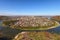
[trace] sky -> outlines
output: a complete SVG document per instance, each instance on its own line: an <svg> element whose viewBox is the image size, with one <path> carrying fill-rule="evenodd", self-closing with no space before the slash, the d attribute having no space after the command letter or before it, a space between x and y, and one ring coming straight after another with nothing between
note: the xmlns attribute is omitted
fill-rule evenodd
<svg viewBox="0 0 60 40"><path fill-rule="evenodd" d="M0 0L0 15L60 15L60 0Z"/></svg>

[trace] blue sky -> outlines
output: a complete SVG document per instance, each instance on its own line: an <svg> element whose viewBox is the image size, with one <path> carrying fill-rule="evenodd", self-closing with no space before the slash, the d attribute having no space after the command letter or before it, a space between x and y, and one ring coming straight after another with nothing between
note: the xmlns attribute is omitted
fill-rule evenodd
<svg viewBox="0 0 60 40"><path fill-rule="evenodd" d="M0 0L0 15L60 15L60 0Z"/></svg>

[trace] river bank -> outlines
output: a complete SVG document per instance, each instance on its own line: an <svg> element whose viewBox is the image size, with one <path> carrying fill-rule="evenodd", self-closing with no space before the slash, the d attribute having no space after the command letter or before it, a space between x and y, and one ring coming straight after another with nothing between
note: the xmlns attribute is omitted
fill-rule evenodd
<svg viewBox="0 0 60 40"><path fill-rule="evenodd" d="M9 27L3 27L2 25L2 21L0 21L0 30L3 34L3 38L2 36L0 39L4 39L7 38L6 40L8 39L9 40L11 38L13 38L19 33L23 31L37 31L41 32L42 31L42 32L46 31L47 32L60 34L60 26L58 26L58 27L47 30L24 30L13 29ZM4 38L4 37L5 37L6 38ZM8 38L8 37L9 37L9 38Z"/></svg>

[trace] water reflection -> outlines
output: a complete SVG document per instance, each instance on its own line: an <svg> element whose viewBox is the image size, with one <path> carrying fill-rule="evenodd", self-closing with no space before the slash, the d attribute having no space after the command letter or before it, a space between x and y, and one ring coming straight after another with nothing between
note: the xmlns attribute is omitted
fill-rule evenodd
<svg viewBox="0 0 60 40"><path fill-rule="evenodd" d="M60 26L58 26L58 27L47 30L49 32L57 33L60 34Z"/></svg>

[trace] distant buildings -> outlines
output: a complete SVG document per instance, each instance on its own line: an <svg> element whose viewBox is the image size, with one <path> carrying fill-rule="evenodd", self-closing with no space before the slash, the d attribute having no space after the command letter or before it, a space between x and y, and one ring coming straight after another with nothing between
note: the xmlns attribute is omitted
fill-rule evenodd
<svg viewBox="0 0 60 40"><path fill-rule="evenodd" d="M38 26L42 27L46 26L50 26L54 25L54 22L53 21L48 19L49 18L44 17L34 16L20 16L22 17L18 18L19 21L14 25L19 25L21 27L30 27L28 26L33 27L40 27Z"/></svg>

